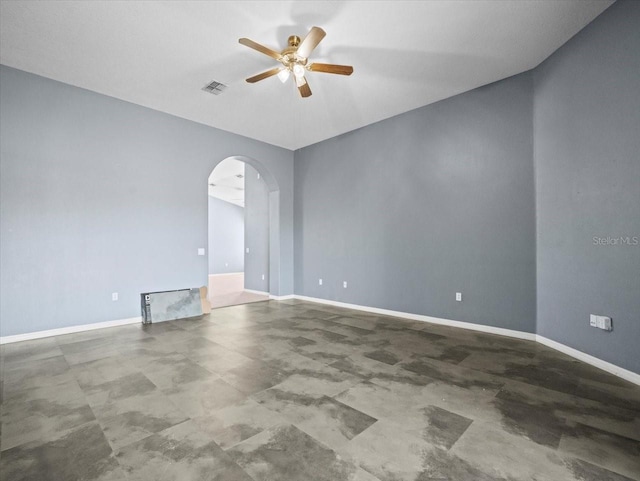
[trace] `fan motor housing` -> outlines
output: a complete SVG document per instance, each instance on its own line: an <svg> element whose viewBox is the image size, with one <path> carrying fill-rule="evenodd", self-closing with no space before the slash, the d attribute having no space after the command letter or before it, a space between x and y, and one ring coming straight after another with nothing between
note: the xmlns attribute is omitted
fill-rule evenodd
<svg viewBox="0 0 640 481"><path fill-rule="evenodd" d="M288 37L288 46L297 48L299 45L301 41L300 37L296 36L297 35L293 35Z"/></svg>

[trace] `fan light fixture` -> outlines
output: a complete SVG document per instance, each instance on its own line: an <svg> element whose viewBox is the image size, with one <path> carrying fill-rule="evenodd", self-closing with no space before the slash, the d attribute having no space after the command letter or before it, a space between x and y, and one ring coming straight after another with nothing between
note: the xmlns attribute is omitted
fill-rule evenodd
<svg viewBox="0 0 640 481"><path fill-rule="evenodd" d="M239 43L266 55L280 62L282 65L246 79L247 83L254 83L275 75L284 83L288 80L289 76L293 73L296 85L302 97L310 97L312 93L305 77L306 71L312 71L351 76L353 72L353 67L346 65L340 65L317 63L308 63L308 57L324 37L326 33L320 27L312 27L307 36L302 40L297 36L293 35L289 37L287 46L282 52L278 52L255 42L247 38L240 38Z"/></svg>
<svg viewBox="0 0 640 481"><path fill-rule="evenodd" d="M277 73L279 80L283 83L285 83L288 79L290 75L290 71L288 69L284 68L282 68L278 74Z"/></svg>
<svg viewBox="0 0 640 481"><path fill-rule="evenodd" d="M293 67L293 71L294 75L298 78L300 78L304 76L305 70L303 66L298 63L295 63Z"/></svg>

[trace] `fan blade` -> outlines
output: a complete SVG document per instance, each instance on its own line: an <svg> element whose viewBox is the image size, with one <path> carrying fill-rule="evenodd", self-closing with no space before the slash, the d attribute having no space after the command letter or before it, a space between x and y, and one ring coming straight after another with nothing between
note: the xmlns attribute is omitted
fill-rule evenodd
<svg viewBox="0 0 640 481"><path fill-rule="evenodd" d="M260 52L277 60L280 60L282 57L281 53L275 51L253 41L247 38L240 38L239 43Z"/></svg>
<svg viewBox="0 0 640 481"><path fill-rule="evenodd" d="M353 67L351 66L330 64L314 63L308 66L309 70L319 72L343 75L351 75L353 72Z"/></svg>
<svg viewBox="0 0 640 481"><path fill-rule="evenodd" d="M277 74L280 72L281 68L277 67L270 70L261 73L252 77L246 79L246 82L250 83L254 83L259 81Z"/></svg>
<svg viewBox="0 0 640 481"><path fill-rule="evenodd" d="M300 93L303 98L310 97L312 94L311 90L304 76L300 77L296 77L296 82L298 89Z"/></svg>
<svg viewBox="0 0 640 481"><path fill-rule="evenodd" d="M314 26L300 44L296 52L297 55L304 58L308 58L311 53L325 36L326 32L320 28Z"/></svg>

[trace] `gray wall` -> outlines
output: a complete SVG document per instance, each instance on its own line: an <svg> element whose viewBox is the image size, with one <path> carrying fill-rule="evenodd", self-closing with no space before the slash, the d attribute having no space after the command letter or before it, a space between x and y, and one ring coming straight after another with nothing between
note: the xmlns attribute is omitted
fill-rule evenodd
<svg viewBox="0 0 640 481"><path fill-rule="evenodd" d="M139 316L139 292L206 285L208 258L197 255L197 248L207 246L207 178L217 163L230 156L243 155L258 160L273 176L279 187L279 276L275 294L292 294L293 278L293 152L17 70L2 66L0 70L0 209L0 332L2 336ZM111 301L111 292L120 292L120 301Z"/></svg>
<svg viewBox="0 0 640 481"><path fill-rule="evenodd" d="M542 335L633 371L640 373L640 245L594 245L594 237L611 238L640 236L640 2L618 1L536 69L534 106L536 189L537 197L538 332ZM613 317L614 331L608 333L589 327L589 313Z"/></svg>
<svg viewBox="0 0 640 481"><path fill-rule="evenodd" d="M640 56L640 3L620 0L532 72L522 74L297 151L295 155L295 291L299 294L533 332L640 373L637 344L640 337L640 246L594 244L594 238L640 237ZM0 335L8 335L138 315L138 292L203 285L207 271L205 258L196 256L196 248L206 246L206 179L217 162L235 154L258 160L271 172L268 216L280 226L269 231L270 271L271 293L282 295L292 293L294 252L293 153L278 148L5 67L0 67L0 262ZM615 330L609 334L587 326L589 313L612 316ZM463 291L464 302L455 303L454 292ZM110 300L113 291L121 292L118 303Z"/></svg>
<svg viewBox="0 0 640 481"><path fill-rule="evenodd" d="M235 273L244 271L244 208L211 196L208 196L208 252L209 274Z"/></svg>
<svg viewBox="0 0 640 481"><path fill-rule="evenodd" d="M529 72L363 128L295 152L295 238L296 294L531 332L535 332L535 212L532 127L532 80ZM463 292L463 302L455 302L455 292ZM341 287L346 279L348 288Z"/></svg>
<svg viewBox="0 0 640 481"><path fill-rule="evenodd" d="M249 253L244 253L245 274L244 278L245 288L269 293L269 247L269 190L263 179L258 177L258 172L249 165L245 165L245 235L244 239L245 247L249 249Z"/></svg>

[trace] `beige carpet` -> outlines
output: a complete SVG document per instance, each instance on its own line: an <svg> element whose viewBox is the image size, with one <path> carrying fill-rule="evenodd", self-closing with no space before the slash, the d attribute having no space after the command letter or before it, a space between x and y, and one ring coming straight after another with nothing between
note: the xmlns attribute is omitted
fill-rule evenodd
<svg viewBox="0 0 640 481"><path fill-rule="evenodd" d="M211 307L212 309L242 304L244 304L269 300L269 296L245 291L239 291L210 296Z"/></svg>

